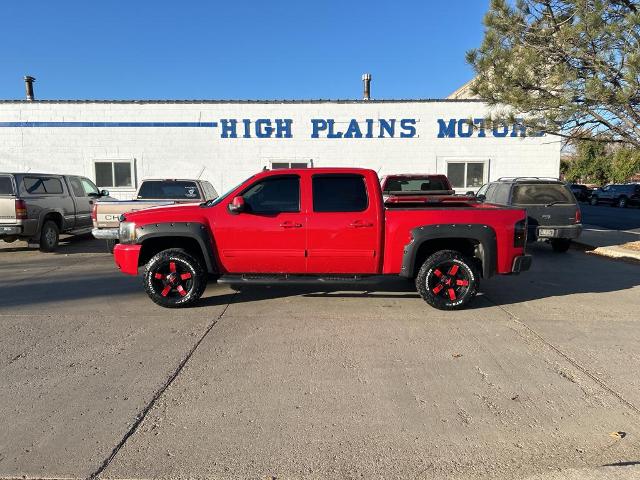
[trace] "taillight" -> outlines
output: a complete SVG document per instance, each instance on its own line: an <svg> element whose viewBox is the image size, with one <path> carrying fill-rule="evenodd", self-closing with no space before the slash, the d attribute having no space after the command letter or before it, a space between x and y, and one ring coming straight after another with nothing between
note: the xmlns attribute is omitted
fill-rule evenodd
<svg viewBox="0 0 640 480"><path fill-rule="evenodd" d="M94 202L91 213L91 218L93 222L96 222L97 220L97 203Z"/></svg>
<svg viewBox="0 0 640 480"><path fill-rule="evenodd" d="M514 229L514 247L519 248L524 248L526 243L527 235L527 218L519 221L515 224Z"/></svg>
<svg viewBox="0 0 640 480"><path fill-rule="evenodd" d="M578 208L576 209L575 218L575 222L576 224L581 223L581 212L580 208Z"/></svg>
<svg viewBox="0 0 640 480"><path fill-rule="evenodd" d="M15 215L17 220L25 220L28 218L27 215L27 207L25 201L16 199L15 202Z"/></svg>

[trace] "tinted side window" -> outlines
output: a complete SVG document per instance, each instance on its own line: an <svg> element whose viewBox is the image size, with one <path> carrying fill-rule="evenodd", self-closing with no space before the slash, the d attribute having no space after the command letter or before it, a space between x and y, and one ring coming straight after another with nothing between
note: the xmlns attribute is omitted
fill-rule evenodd
<svg viewBox="0 0 640 480"><path fill-rule="evenodd" d="M95 184L89 180L85 178L81 178L82 186L86 195L87 196L91 195L89 194L99 195L99 192Z"/></svg>
<svg viewBox="0 0 640 480"><path fill-rule="evenodd" d="M274 214L284 212L299 212L300 208L300 179L296 176L283 176L281 177L274 177L263 180L249 187L242 195L245 201L245 207L247 212L252 213Z"/></svg>
<svg viewBox="0 0 640 480"><path fill-rule="evenodd" d="M509 203L509 197L511 189L511 184L496 184L496 189L493 198L492 203L503 204L505 205Z"/></svg>
<svg viewBox="0 0 640 480"><path fill-rule="evenodd" d="M488 186L485 190L484 194L486 198L486 201L491 203L496 201L495 200L495 195L498 185L494 183L488 185Z"/></svg>
<svg viewBox="0 0 640 480"><path fill-rule="evenodd" d="M69 182L71 186L73 193L75 197L85 197L86 195L83 188L79 178L77 177L69 177Z"/></svg>
<svg viewBox="0 0 640 480"><path fill-rule="evenodd" d="M368 205L368 200L364 177L357 175L315 175L312 182L313 190L313 208L315 212L358 212L366 210Z"/></svg>

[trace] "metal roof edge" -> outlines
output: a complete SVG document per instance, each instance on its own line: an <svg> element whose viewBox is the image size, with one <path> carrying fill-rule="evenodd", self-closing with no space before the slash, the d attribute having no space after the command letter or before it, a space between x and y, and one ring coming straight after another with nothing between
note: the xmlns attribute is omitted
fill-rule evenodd
<svg viewBox="0 0 640 480"><path fill-rule="evenodd" d="M445 99L388 99L366 100L342 99L333 100L329 99L287 100L208 100L153 100L149 99L145 100L88 100L83 99L51 100L0 99L0 104L109 104L313 104L332 103L337 104L402 103L487 103L479 99Z"/></svg>

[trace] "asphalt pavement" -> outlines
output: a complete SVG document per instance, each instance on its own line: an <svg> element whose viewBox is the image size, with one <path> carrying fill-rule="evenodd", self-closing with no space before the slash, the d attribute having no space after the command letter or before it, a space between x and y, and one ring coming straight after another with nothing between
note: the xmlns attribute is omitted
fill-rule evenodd
<svg viewBox="0 0 640 480"><path fill-rule="evenodd" d="M376 286L345 285L339 288L246 288L239 291L211 284L197 308L170 311L154 305L143 292L140 278L120 275L100 242L75 238L53 255L6 244L0 250L0 478L475 478L588 479L640 477L640 266L585 254L577 250L555 255L547 245L533 245L534 265L529 273L486 280L470 309L443 313L427 306L404 279L384 279Z"/></svg>
<svg viewBox="0 0 640 480"><path fill-rule="evenodd" d="M620 230L629 230L640 229L640 208L636 207L619 208L608 205L600 204L596 206L592 206L587 203L580 203L583 223L609 229Z"/></svg>

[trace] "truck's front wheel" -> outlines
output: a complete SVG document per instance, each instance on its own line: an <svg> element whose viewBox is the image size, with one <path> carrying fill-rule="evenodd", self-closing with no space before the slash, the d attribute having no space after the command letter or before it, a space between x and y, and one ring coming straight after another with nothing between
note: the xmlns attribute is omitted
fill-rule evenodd
<svg viewBox="0 0 640 480"><path fill-rule="evenodd" d="M457 251L449 250L441 250L428 257L421 267L416 279L416 287L418 292L426 302L437 309L446 310L453 310L460 309L467 305L477 293L479 286L479 274L473 261L467 258Z"/></svg>
<svg viewBox="0 0 640 480"><path fill-rule="evenodd" d="M146 267L144 277L144 286L148 295L156 304L168 308L184 307L193 305L203 294L207 284L207 274L198 259L180 249L167 249L156 254L149 262Z"/></svg>

